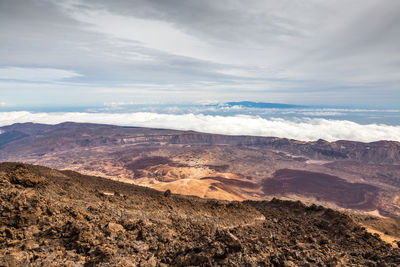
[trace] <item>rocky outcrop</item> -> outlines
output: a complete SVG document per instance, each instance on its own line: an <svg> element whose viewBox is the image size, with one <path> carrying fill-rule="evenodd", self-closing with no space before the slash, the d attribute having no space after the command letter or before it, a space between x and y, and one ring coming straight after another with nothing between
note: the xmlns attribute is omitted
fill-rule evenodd
<svg viewBox="0 0 400 267"><path fill-rule="evenodd" d="M82 175L71 171L58 171L38 166L9 163L1 163L0 171L0 266L35 266L39 265L108 266L398 266L400 262L400 251L383 242L377 235L371 235L346 215L320 206L306 206L299 202L282 201L275 199L269 202L263 201L229 202L179 196L168 193L166 198L162 192L94 177Z"/></svg>

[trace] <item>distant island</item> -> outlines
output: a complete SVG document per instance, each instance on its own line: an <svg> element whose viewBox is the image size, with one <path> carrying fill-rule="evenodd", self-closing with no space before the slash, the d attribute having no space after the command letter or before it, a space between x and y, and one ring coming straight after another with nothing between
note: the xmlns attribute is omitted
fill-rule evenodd
<svg viewBox="0 0 400 267"><path fill-rule="evenodd" d="M241 106L251 108L279 108L283 109L290 108L300 108L305 106L288 104L274 103L259 102L245 101L240 101L238 102L228 102L224 103L225 105L230 106Z"/></svg>

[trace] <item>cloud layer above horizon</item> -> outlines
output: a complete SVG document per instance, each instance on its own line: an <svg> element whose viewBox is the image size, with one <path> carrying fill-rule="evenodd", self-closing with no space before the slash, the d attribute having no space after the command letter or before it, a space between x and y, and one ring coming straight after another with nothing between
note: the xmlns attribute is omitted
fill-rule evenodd
<svg viewBox="0 0 400 267"><path fill-rule="evenodd" d="M241 115L233 116L216 116L197 114L162 114L146 112L126 113L84 113L80 112L60 113L35 113L24 111L18 112L0 112L0 126L4 126L16 123L30 122L48 124L56 124L69 121L74 122L108 124L123 126L133 126L183 130L191 130L216 134L239 135L270 136L300 140L305 141L314 141L320 139L324 139L328 141L347 140L366 142L370 142L382 140L400 141L400 126L395 126L371 124L364 125L349 121L341 120L329 120L320 118L288 120L282 119L267 119L256 116Z"/></svg>
<svg viewBox="0 0 400 267"><path fill-rule="evenodd" d="M132 101L145 103L150 102L178 102L250 100L300 104L358 105L363 106L398 107L400 76L400 0L337 0L333 1L257 0L244 1L228 0L217 1L167 0L62 0L58 1L42 0L0 0L0 102L22 106L31 105L97 105L107 102Z"/></svg>

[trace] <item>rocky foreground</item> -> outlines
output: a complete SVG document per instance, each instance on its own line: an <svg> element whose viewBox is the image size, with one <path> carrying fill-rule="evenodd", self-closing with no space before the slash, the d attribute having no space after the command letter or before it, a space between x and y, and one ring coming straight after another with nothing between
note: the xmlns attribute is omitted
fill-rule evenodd
<svg viewBox="0 0 400 267"><path fill-rule="evenodd" d="M380 240L379 236L368 233L348 216L336 211L318 206L306 206L301 203L277 200L258 202L254 201L234 202L201 199L196 197L185 197L101 178L82 175L71 171L59 171L43 167L14 163L1 163L0 168L0 266L50 266L55 265L78 266L249 266L400 266L400 250Z"/></svg>

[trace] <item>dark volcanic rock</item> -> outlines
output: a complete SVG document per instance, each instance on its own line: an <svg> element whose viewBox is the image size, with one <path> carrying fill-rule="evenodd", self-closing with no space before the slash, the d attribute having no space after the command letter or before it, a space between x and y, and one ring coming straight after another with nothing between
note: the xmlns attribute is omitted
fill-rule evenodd
<svg viewBox="0 0 400 267"><path fill-rule="evenodd" d="M376 209L375 203L377 194L379 193L379 188L371 185L359 183L350 183L338 177L322 173L289 169L282 169L275 172L272 178L268 178L263 181L263 190L266 195L282 195L292 193L333 202L342 207L363 210L372 210Z"/></svg>
<svg viewBox="0 0 400 267"><path fill-rule="evenodd" d="M169 189L165 191L164 194L165 197L169 197L171 194L171 189L170 191Z"/></svg>
<svg viewBox="0 0 400 267"><path fill-rule="evenodd" d="M369 234L346 215L320 206L306 206L301 203L276 200L259 202L255 201L235 202L210 200L172 195L167 198L162 193L150 189L79 174L71 171L58 171L38 166L4 163L0 167L0 266L52 266L56 265L77 266L285 266L398 266L400 262L400 251L381 241L377 236Z"/></svg>

